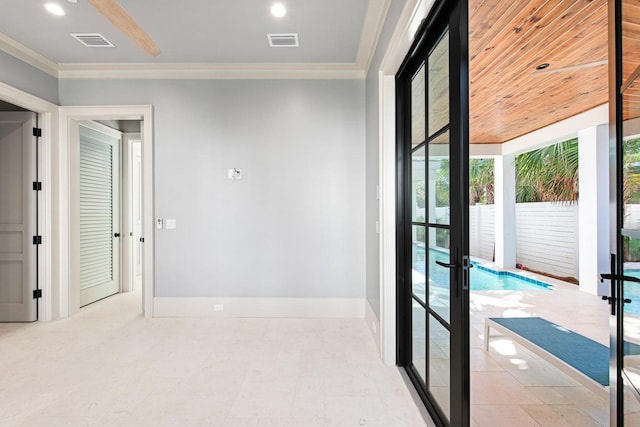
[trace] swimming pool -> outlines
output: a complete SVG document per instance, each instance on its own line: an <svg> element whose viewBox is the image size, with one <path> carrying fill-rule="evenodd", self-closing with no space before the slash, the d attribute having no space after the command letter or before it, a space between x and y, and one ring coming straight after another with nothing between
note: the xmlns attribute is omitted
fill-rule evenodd
<svg viewBox="0 0 640 427"><path fill-rule="evenodd" d="M624 282L624 298L631 299L631 303L624 304L624 308L625 312L631 314L640 316L640 284L632 282ZM636 269L625 269L623 274L635 277L640 278L640 270Z"/></svg>
<svg viewBox="0 0 640 427"><path fill-rule="evenodd" d="M540 281L522 276L512 272L500 271L496 271L474 263L474 268L471 269L470 282L471 291L513 290L517 291L550 290L552 285ZM449 254L444 252L433 249L429 249L430 253L429 262L429 278L433 287L448 288L449 278L449 270L436 264L436 260L449 263ZM414 282L414 292L420 289L420 279L425 284L426 268L426 249L415 244L413 246L413 262L414 270L413 274Z"/></svg>

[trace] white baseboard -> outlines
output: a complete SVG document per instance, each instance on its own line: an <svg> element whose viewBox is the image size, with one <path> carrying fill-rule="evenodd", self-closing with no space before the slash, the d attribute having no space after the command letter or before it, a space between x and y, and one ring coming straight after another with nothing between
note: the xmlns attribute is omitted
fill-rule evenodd
<svg viewBox="0 0 640 427"><path fill-rule="evenodd" d="M380 322L372 307L369 302L370 301L365 300L365 312L364 316L366 324L372 334L376 344L380 353L381 351L381 343L380 326Z"/></svg>
<svg viewBox="0 0 640 427"><path fill-rule="evenodd" d="M365 300L361 298L246 298L178 297L155 297L153 311L155 317L246 317L261 318L265 317L284 318L365 318Z"/></svg>

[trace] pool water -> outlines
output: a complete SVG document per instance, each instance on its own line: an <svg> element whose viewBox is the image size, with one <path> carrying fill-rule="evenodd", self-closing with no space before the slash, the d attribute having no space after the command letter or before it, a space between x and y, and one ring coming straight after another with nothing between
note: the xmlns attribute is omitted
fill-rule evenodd
<svg viewBox="0 0 640 427"><path fill-rule="evenodd" d="M640 283L628 282L624 282L624 298L631 299L631 303L624 304L624 311L627 313L636 315L640 316ZM623 274L635 277L640 278L640 270L634 269L625 269Z"/></svg>
<svg viewBox="0 0 640 427"><path fill-rule="evenodd" d="M499 272L474 264L470 274L470 287L472 291L489 291L500 290L515 291L550 290L551 286L546 283L524 277L511 272ZM436 260L448 263L450 258L448 253L432 249L429 249L429 276L432 286L444 288L449 288L449 269L436 264ZM420 280L424 286L426 273L426 249L415 244L413 246L414 292L420 289Z"/></svg>

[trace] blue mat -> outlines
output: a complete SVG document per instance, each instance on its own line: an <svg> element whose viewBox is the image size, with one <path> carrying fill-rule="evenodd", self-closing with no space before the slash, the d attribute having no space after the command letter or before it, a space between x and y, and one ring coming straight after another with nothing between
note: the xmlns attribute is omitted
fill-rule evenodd
<svg viewBox="0 0 640 427"><path fill-rule="evenodd" d="M597 342L560 326L538 317L527 317L525 318L491 318L491 320L514 332L558 358L603 386L609 386L609 348Z"/></svg>

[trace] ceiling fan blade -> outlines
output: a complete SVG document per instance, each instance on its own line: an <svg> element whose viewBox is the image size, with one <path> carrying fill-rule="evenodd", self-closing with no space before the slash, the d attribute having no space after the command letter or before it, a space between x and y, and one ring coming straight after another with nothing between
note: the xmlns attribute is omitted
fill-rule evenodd
<svg viewBox="0 0 640 427"><path fill-rule="evenodd" d="M150 55L155 57L159 55L160 49L147 33L145 32L116 0L90 0L90 3L115 26Z"/></svg>
<svg viewBox="0 0 640 427"><path fill-rule="evenodd" d="M554 69L555 68L548 68L534 71L532 74L536 75L562 72L582 69L594 67L608 64L608 60L601 60L603 61L598 61L563 67Z"/></svg>

